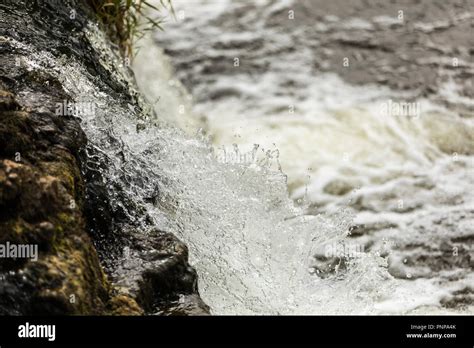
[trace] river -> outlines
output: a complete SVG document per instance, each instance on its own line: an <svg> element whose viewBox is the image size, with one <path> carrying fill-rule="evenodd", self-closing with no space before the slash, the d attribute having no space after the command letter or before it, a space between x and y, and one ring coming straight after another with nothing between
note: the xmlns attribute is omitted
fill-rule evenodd
<svg viewBox="0 0 474 348"><path fill-rule="evenodd" d="M190 247L191 260L198 270L201 294L216 314L279 313L283 314L473 313L474 159L472 34L473 5L467 1L418 3L408 6L404 2L358 1L280 1L173 0L176 17L168 19L162 30L145 40L133 65L139 83L160 118L192 135L200 128L198 140L173 140L169 150L154 159L158 163L174 163L160 168L170 180L179 182L168 195L176 195L177 186L181 190L175 223L166 222Z"/></svg>

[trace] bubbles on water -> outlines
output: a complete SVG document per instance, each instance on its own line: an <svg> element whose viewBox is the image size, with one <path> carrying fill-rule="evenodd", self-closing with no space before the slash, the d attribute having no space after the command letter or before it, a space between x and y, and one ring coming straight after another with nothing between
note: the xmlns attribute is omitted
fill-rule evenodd
<svg viewBox="0 0 474 348"><path fill-rule="evenodd" d="M316 249L327 243L340 241L345 237L354 217L351 212L342 209L330 215L305 215L307 206L304 200L297 207L288 196L286 175L280 170L278 149L263 149L255 144L248 155L235 145L229 150L238 159L244 154L252 160L222 162L204 134L189 136L179 129L161 124L152 115L148 106L140 99L133 102L105 93L85 68L72 59L62 60L44 54L33 59L38 65L34 69L42 69L41 64L55 67L55 73L64 78L64 87L79 100L85 97L97 106L94 117L84 116L81 124L88 137L90 154L88 165L101 168L103 184L107 189L114 211L119 211L135 222L145 233L153 226L174 233L189 246L191 263L198 269L200 292L216 314L240 314L355 313L372 312L376 299L386 286L388 277L383 259L370 253L358 258L342 257L333 273L323 280L312 266ZM111 63L118 59L106 46L100 33L92 28L86 33L104 55L101 62L119 80L129 86L134 96L133 84L126 71L116 70L120 63ZM134 270L133 259L124 263L124 269ZM164 107L163 112L174 109L177 104ZM123 250L126 262L131 250Z"/></svg>

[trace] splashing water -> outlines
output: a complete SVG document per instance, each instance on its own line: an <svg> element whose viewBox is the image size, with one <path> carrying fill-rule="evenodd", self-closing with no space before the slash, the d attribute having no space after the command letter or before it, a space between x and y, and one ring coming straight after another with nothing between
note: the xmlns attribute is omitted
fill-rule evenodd
<svg viewBox="0 0 474 348"><path fill-rule="evenodd" d="M338 276L340 282L320 281L314 276L306 276L302 294L315 296L301 312L312 313L375 311L402 313L419 308L423 313L447 309L441 303L448 297L461 306L472 301L456 294L472 292L472 249L469 245L474 217L473 177L474 129L471 99L463 97L447 58L427 51L432 56L416 59L423 69L435 66L428 74L440 74L442 81L434 94L428 97L417 88L393 88L377 83L350 84L327 67L339 56L330 52L353 50L352 46L340 46L341 41L359 42L362 38L373 38L369 43L377 42L388 25L372 10L364 18L360 12L351 13L351 6L332 7L324 2L262 1L253 2L204 0L174 1L177 19L166 24L167 30L142 44L142 57L137 57L135 69L140 87L155 99L170 84L175 86L175 98L170 105L154 105L157 112L177 116L169 121L190 130L199 122L210 136L217 159L235 170L254 162L255 143L266 149L278 149L278 162L286 176L291 198L296 202L305 201L296 214L315 214L319 219L304 224L323 224L314 228L318 237L334 235L337 228L331 228L331 214L345 212L343 231L351 230L352 242L385 258L361 257L335 265L337 271L349 273ZM373 50L374 60L362 49L357 65L390 65ZM415 107L414 113L403 114L392 108L399 100L410 101ZM384 273L373 272L384 260L388 261L389 271L397 280L382 280ZM313 251L326 263L326 249L317 240ZM305 253L290 239L286 248L295 255ZM347 12L343 18L325 16L324 9ZM215 307L215 298L206 294L217 286L208 287L205 279L204 297ZM158 44L172 57L173 67L162 68L166 58ZM255 230L271 239L280 237L277 228L271 236L263 227ZM469 20L469 14L455 14L453 23ZM414 28L422 27L423 16L414 17ZM389 80L397 83L406 64ZM291 22L288 16L288 9L295 9L297 18ZM180 79L192 93L192 97L182 90ZM335 301L323 308L320 304L333 297ZM199 270L204 279L207 269L215 267L210 265ZM337 297L325 291L339 287ZM280 196L285 189L282 184L274 193ZM453 256L453 250L463 249L462 256ZM307 227L296 227L302 234L308 233ZM190 236L182 235L189 244L194 243ZM184 112L177 112L178 105L184 105ZM216 254L228 256L225 248ZM420 82L428 85L436 89L433 82ZM368 275L358 280L356 273ZM153 72L156 63L161 73ZM466 69L473 66L464 61ZM379 11L391 11L389 6ZM347 303L355 305L349 309Z"/></svg>
<svg viewBox="0 0 474 348"><path fill-rule="evenodd" d="M149 107L143 103L135 109L125 100L116 100L99 88L85 68L70 58L56 58L47 52L28 52L29 47L23 46L30 58L26 63L33 69L46 69L60 79L68 92L79 100L87 100L96 105L95 115L82 115L82 126L96 154L90 161L107 161L111 164L103 174L104 183L113 199L119 187L134 201L145 206L154 220L152 224L142 221L143 234L153 225L174 233L188 244L192 263L197 269L200 276L200 289L203 297L211 306L214 313L224 314L265 313L304 313L331 312L370 311L371 300L360 301L349 286L350 281L324 280L310 275L311 256L315 247L329 241L338 240L345 235L352 217L341 210L333 220L322 216L304 216L302 209L294 205L287 195L285 174L271 167L275 160L252 163L220 163L208 141L201 136L189 136L176 128L162 124L149 113ZM125 68L116 72L113 67L122 66L105 43L105 37L91 25L85 32L93 44L104 54L102 64L109 67L114 77L126 83L127 75ZM374 258L370 273L355 273L346 277L358 282L357 277L371 277L385 272ZM158 200L149 201L158 194ZM122 205L117 199L113 204Z"/></svg>
<svg viewBox="0 0 474 348"><path fill-rule="evenodd" d="M55 58L46 51L40 52L29 51L30 47L22 47L32 59L25 62L32 69L46 69L62 81L68 92L79 100L87 100L96 104L95 115L82 116L82 126L96 154L88 160L111 163L102 174L113 204L122 208L132 220L137 219L116 196L119 189L139 205L145 206L153 222L139 221L145 233L154 226L174 233L188 245L192 264L197 268L201 295L216 314L376 313L381 310L377 306L391 293L394 283L386 268L386 260L371 252L363 253L357 257L339 259L341 266L336 273L323 279L314 274L313 259L316 250L328 244L342 243L352 224L353 212L340 207L323 215L305 215L306 204L297 205L288 197L287 178L279 168L276 152L257 149L249 154L235 150L235 158L247 158L252 160L234 161L222 160L206 138L199 133L195 134L196 123L190 110L191 99L175 79L170 85L170 69L153 76L153 86L147 85L153 97L162 92L167 97L151 99L153 106L140 99L138 107L130 104L128 100L107 94L104 86L100 87L84 67L72 59ZM107 67L114 78L128 84L132 94L136 94L130 76L105 43L106 39L93 25L85 30L87 36L103 55L101 64ZM150 44L152 57L163 67L167 66L162 53ZM183 131L165 122L174 120L173 114ZM157 111L158 119L151 111L151 107Z"/></svg>

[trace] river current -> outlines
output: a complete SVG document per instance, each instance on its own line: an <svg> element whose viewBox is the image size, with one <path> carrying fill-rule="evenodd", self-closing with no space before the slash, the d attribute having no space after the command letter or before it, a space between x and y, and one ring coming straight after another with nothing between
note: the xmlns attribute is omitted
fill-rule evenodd
<svg viewBox="0 0 474 348"><path fill-rule="evenodd" d="M441 51L429 48L444 34L431 35L438 30L460 33L472 17L472 8L462 2L445 13L426 2L408 9L402 4L364 6L363 2L329 4L321 1L174 1L175 17L164 24L165 29L142 42L134 67L138 82L160 118L193 135L199 128L209 149L197 142L180 143L186 152L166 151L166 157L185 156L164 172L183 185L182 205L176 214L185 214L178 234L190 247L192 259L199 272L201 294L216 314L269 313L419 313L472 312L473 296L472 248L474 219L473 120L470 77L474 68L465 49L473 40L458 34L459 41ZM212 163L196 158L195 147L212 153ZM161 154L156 163L167 162Z"/></svg>

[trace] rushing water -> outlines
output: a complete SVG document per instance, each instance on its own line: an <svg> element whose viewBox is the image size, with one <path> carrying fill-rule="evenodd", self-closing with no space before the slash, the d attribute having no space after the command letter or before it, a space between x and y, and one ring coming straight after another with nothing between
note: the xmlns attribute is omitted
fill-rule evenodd
<svg viewBox="0 0 474 348"><path fill-rule="evenodd" d="M307 1L305 16L292 1L183 1L175 0L176 19L166 24L166 31L156 33L154 42L144 42L135 64L139 85L155 103L156 112L189 132L200 124L210 136L218 163L201 163L196 171L182 163L171 171L180 171L178 179L194 183L184 191L185 201L196 206L179 236L191 246L199 273L202 295L216 313L328 313L427 312L472 310L472 250L474 211L472 170L474 149L472 99L462 94L462 87L440 53L416 61L428 61L437 68L427 73L442 76L433 94L420 93L420 86L395 89L390 85L374 82L352 83L328 63L335 57L318 60L319 50L338 50L327 46L348 36L350 41L386 29L397 21L383 13L372 13L365 19L346 15L343 19L314 9L330 5ZM299 207L295 208L286 198L283 176L262 172L255 164L265 151L278 156L278 163L271 168L282 168L291 197ZM346 240L345 248L321 242L349 231L352 238ZM452 14L452 24L461 26L473 13ZM409 24L416 28L437 27L436 13L432 24L423 19ZM288 280L296 270L305 281L298 285ZM287 217L303 214L316 216L315 222ZM314 255L314 268L307 270L307 259ZM292 23L288 11L296 8L296 17ZM312 246L299 246L298 237L303 243L313 239ZM160 47L171 56L172 69ZM472 64L464 62L466 70L472 69ZM194 179L208 184L196 185ZM196 158L188 158L194 166ZM192 93L187 94L181 83ZM337 7L329 10L346 11Z"/></svg>
<svg viewBox="0 0 474 348"><path fill-rule="evenodd" d="M265 26L265 19L291 3L258 1L237 18L238 33L229 25L230 37L223 34L226 22L216 19L242 6L223 2L188 2L197 5L185 10L190 20L169 26L167 33L157 34L162 42L145 41L134 67L140 87L148 98L149 104L110 95L83 66L72 58L56 57L45 51L38 52L12 39L12 44L25 51L27 68L53 74L76 100L95 104L95 113L82 116L82 125L93 153L88 162L104 163L102 177L115 208L135 220L144 234L155 226L174 233L189 245L191 262L197 268L201 295L216 314L268 314L391 313L447 311L443 301L468 302L472 276L468 244L472 237L472 132L470 119L422 99L423 114L415 119L378 117L379 102L398 95L387 88L352 86L331 73L313 77L305 64L307 53L288 51L282 44L291 44L293 37ZM99 30L91 25L83 30L102 55L101 63L134 93L134 85L123 64L117 72L118 62ZM237 70L229 78L212 60L217 57L230 57L230 69L234 69L235 50L250 44L265 50L251 59L252 68ZM172 66L160 46L180 52L191 48L193 63L176 68L178 75L193 94L188 93L174 73ZM144 206L151 219L143 219L121 199L123 193L137 206ZM259 35L278 35L271 44L259 39ZM441 263L429 264L433 252ZM291 95L285 95L288 85L294 86ZM175 1L177 12L186 4ZM216 51L205 45L207 41L216 45ZM451 258L453 245L460 248ZM259 70L259 66L268 64L272 68ZM180 62L179 54L171 61ZM207 135L197 130L204 127Z"/></svg>

